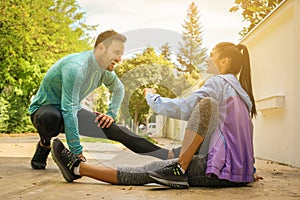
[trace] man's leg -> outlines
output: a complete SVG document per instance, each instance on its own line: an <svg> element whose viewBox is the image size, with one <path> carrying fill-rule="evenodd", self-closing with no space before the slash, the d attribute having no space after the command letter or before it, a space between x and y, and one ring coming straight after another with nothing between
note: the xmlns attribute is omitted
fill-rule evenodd
<svg viewBox="0 0 300 200"><path fill-rule="evenodd" d="M144 138L131 132L131 131L126 128L122 126L118 126L117 124L113 123L109 128L105 128L97 127L97 125L94 121L97 115L91 112L84 109L81 109L78 113L79 133L84 136L100 138L105 138L119 142L134 152L139 154L151 156L156 157L162 159L168 159L169 150L160 147L150 142Z"/></svg>
<svg viewBox="0 0 300 200"><path fill-rule="evenodd" d="M46 165L46 161L49 153L50 153L50 144L51 138L56 136L62 131L63 127L63 119L61 113L54 107L50 105L46 105L48 106L43 106L39 108L36 112L31 115L31 119L33 124L37 129L40 137L40 141L38 142L36 150L34 155L31 161L31 165L33 169L45 169Z"/></svg>

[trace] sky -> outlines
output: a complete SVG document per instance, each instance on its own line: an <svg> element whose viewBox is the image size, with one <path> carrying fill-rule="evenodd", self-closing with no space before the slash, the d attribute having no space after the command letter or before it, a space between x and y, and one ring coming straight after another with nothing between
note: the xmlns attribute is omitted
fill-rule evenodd
<svg viewBox="0 0 300 200"><path fill-rule="evenodd" d="M192 1L190 0L124 0L120 1L104 0L78 0L80 7L86 14L86 23L90 25L94 25L98 24L98 29L90 34L95 37L101 32L109 29L113 29L118 32L124 34L127 38L125 51L125 55L143 47L150 46L158 47L168 42L172 49L177 48L183 30L182 25L187 15L187 11L188 7ZM234 4L234 0L195 0L200 16L200 23L203 33L202 37L203 41L203 46L209 50L213 48L218 42L228 41L238 43L241 38L238 33L244 26L242 17L240 13L230 13L229 10Z"/></svg>

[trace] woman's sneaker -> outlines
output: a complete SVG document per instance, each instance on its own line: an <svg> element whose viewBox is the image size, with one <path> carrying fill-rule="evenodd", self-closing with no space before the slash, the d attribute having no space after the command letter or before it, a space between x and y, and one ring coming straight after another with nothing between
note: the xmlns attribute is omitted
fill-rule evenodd
<svg viewBox="0 0 300 200"><path fill-rule="evenodd" d="M47 162L47 158L51 150L52 149L42 146L41 147L40 140L37 145L35 153L33 157L32 158L31 163L31 167L34 169L45 169L46 165L47 165L46 160Z"/></svg>
<svg viewBox="0 0 300 200"><path fill-rule="evenodd" d="M152 172L148 172L149 177L151 178L157 182L163 185L170 186L168 187L179 189L187 189L189 186L188 181L188 177L184 174L182 172L178 164L179 163L173 163L175 164L169 165L163 168Z"/></svg>
<svg viewBox="0 0 300 200"><path fill-rule="evenodd" d="M58 166L63 176L67 182L72 182L77 179L81 178L81 176L74 174L74 168L79 166L80 162L82 162L82 160L74 154L68 150L58 138L56 138L52 143L51 154L52 152L52 157L55 162Z"/></svg>

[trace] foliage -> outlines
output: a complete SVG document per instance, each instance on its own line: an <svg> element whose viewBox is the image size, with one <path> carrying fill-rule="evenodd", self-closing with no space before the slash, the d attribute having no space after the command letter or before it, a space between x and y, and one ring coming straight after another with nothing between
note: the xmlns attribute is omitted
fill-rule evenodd
<svg viewBox="0 0 300 200"><path fill-rule="evenodd" d="M141 54L137 54L132 58L123 61L115 70L118 75L125 86L125 97L121 107L121 114L120 118L125 119L132 118L136 126L140 122L146 122L149 117L150 117L149 108L143 95L143 89L147 87L153 88L157 90L157 92L163 96L173 98L181 94L182 91L192 85L183 77L176 78L174 74L176 70L174 64L168 60L164 59L163 55L158 55L153 48L149 47Z"/></svg>
<svg viewBox="0 0 300 200"><path fill-rule="evenodd" d="M250 31L265 17L283 0L235 0L236 5L231 8L230 7L230 12L236 12L240 10L242 11L242 14L245 20L245 21L249 22L249 25L243 28L243 29L240 33L240 35L244 36L245 35Z"/></svg>
<svg viewBox="0 0 300 200"><path fill-rule="evenodd" d="M187 18L184 22L183 27L184 29L182 37L182 42L179 42L179 51L177 55L177 59L184 69L178 67L178 71L188 72L190 75L194 71L198 72L202 72L201 66L205 61L206 57L206 53L207 49L202 47L203 45L202 32L202 28L200 24L200 17L198 8L196 4L192 2L189 7L187 11Z"/></svg>
<svg viewBox="0 0 300 200"><path fill-rule="evenodd" d="M89 48L90 37L84 32L95 29L95 27L84 24L84 13L79 12L79 7L75 0L51 0L47 1L33 0L2 0L0 3L0 99L1 115L0 124L5 124L5 126L1 126L0 131L9 133L14 132L24 132L33 130L27 111L31 98L36 92L43 76L50 66L58 59L70 53L81 51Z"/></svg>
<svg viewBox="0 0 300 200"><path fill-rule="evenodd" d="M90 111L94 112L96 111L102 113L106 113L108 109L108 105L110 94L108 89L103 85L101 85L101 86L97 88L85 98L81 101L81 107L82 107Z"/></svg>
<svg viewBox="0 0 300 200"><path fill-rule="evenodd" d="M0 98L0 132L5 132L7 129L8 124L4 122L9 119L9 117L7 113L8 113L8 110L9 102L7 102L1 95Z"/></svg>
<svg viewBox="0 0 300 200"><path fill-rule="evenodd" d="M109 96L110 94L107 88L103 85L102 86L96 89L95 92L97 96L96 99L96 108L95 110L101 113L106 113L108 109L108 105L107 103L109 100Z"/></svg>
<svg viewBox="0 0 300 200"><path fill-rule="evenodd" d="M167 43L163 45L160 47L160 49L161 53L159 54L161 55L165 58L164 59L171 61L171 51L170 53L171 46Z"/></svg>

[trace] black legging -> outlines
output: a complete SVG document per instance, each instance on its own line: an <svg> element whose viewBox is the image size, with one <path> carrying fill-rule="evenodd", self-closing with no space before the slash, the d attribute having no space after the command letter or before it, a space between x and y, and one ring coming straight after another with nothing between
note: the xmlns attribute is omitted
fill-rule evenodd
<svg viewBox="0 0 300 200"><path fill-rule="evenodd" d="M134 152L140 154L152 156L162 159L167 159L169 150L160 147L137 135L133 133L129 130L123 126L119 126L114 123L108 128L97 127L97 123L93 122L98 114L82 109L77 113L78 119L79 134L85 136L99 138L105 138L119 142ZM53 106L47 105L39 108L36 112L31 115L32 122L37 129L41 138L41 142L45 145L50 145L51 138L56 136L60 133L64 133L64 126L62 114Z"/></svg>

